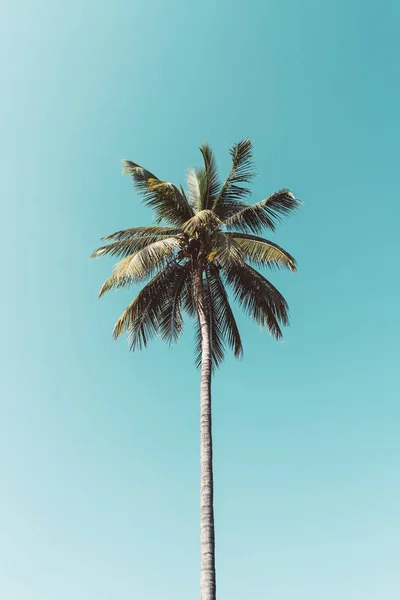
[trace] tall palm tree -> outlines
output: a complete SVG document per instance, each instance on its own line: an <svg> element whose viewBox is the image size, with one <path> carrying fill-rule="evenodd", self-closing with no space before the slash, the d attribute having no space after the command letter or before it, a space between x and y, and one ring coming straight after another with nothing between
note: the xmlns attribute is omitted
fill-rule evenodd
<svg viewBox="0 0 400 600"><path fill-rule="evenodd" d="M215 600L216 596L212 430L211 403L211 378L213 370L223 361L225 347L230 347L236 357L242 356L242 343L226 288L232 289L234 299L257 324L268 329L274 338L282 338L281 325L288 325L288 305L283 296L255 267L281 267L296 271L295 259L280 246L257 235L265 229L274 230L276 222L296 209L300 203L288 189L282 189L252 206L245 202L251 192L244 185L254 177L252 142L245 139L231 147L232 166L224 183L220 182L213 153L207 144L200 147L205 167L190 170L187 175L188 191L160 179L136 163L125 160L124 171L132 176L135 187L155 213L156 225L137 227L116 232L103 238L108 243L91 254L95 258L107 254L123 257L115 266L112 274L101 287L100 296L110 289L124 287L150 279L115 323L113 334L117 339L123 331L127 332L132 350L144 348L156 333L169 342L175 342L183 330L183 311L195 317L197 341L196 362L201 369L200 418L201 491L200 514L201 571L200 584L200 600Z"/></svg>

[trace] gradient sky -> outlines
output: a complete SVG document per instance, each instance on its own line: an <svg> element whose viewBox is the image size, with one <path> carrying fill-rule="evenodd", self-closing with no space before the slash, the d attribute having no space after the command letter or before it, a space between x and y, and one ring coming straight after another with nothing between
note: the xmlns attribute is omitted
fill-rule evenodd
<svg viewBox="0 0 400 600"><path fill-rule="evenodd" d="M148 167L161 177L184 184L184 169L200 163L199 144L207 140L214 147L223 173L229 165L228 147L245 136L254 138L258 176L253 189L256 200L285 185L305 202L301 211L279 227L274 238L298 258L300 272L270 274L290 302L292 323L280 345L240 316L246 355L239 363L229 357L215 379L214 392L218 600L398 600L400 588L399 267L399 3L348 0L188 1L138 0L119 2L25 0L3 3L1 10L1 204L2 232L0 476L0 596L6 600L100 600L137 598L183 600L199 597L199 493L198 374L192 365L192 331L190 325L180 344L170 349L156 340L144 354L130 355L126 341L111 342L112 325L131 296L125 291L97 300L98 289L111 270L112 260L88 261L101 236L118 229L150 222L150 213L134 194L129 178L121 175L121 158L129 158Z"/></svg>

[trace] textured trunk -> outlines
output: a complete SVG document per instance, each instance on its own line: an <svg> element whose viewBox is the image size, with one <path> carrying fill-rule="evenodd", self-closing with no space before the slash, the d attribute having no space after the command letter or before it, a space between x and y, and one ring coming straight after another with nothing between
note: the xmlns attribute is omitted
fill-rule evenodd
<svg viewBox="0 0 400 600"><path fill-rule="evenodd" d="M200 481L201 488L200 509L200 543L201 557L200 600L216 600L215 547L214 516L213 496L214 494L213 477L212 426L211 403L211 348L210 331L204 303L202 272L199 267L196 274L197 308L202 340L201 382L200 405L200 464L201 468Z"/></svg>

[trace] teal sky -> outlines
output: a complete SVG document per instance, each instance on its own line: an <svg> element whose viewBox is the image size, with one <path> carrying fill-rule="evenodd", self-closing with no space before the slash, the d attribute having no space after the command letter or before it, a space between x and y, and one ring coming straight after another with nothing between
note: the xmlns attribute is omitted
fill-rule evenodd
<svg viewBox="0 0 400 600"><path fill-rule="evenodd" d="M292 323L280 345L240 316L246 356L239 363L229 357L214 381L218 600L398 600L400 585L399 295L399 35L400 3L347 0L189 1L138 0L119 2L23 0L4 3L1 9L1 208L2 230L0 481L0 596L6 600L100 600L136 598L185 600L198 597L198 517L199 495L198 374L192 364L191 326L178 346L170 349L157 340L142 354L130 355L125 339L113 344L110 329L131 296L126 291L97 300L98 288L111 270L112 260L88 261L101 236L121 228L149 223L151 216L132 190L130 179L120 175L122 157L142 163L161 177L184 184L184 169L200 163L199 144L206 140L214 147L223 173L229 166L228 148L242 137L254 138L258 175L253 192L256 200L285 185L305 202L301 211L278 229L274 238L298 258L300 272L270 274L290 302Z"/></svg>

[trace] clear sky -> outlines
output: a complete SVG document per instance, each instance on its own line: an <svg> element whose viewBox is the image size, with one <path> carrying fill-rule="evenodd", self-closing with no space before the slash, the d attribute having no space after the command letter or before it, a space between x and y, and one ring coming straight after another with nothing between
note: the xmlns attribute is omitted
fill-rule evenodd
<svg viewBox="0 0 400 600"><path fill-rule="evenodd" d="M254 189L255 201L285 185L304 201L303 209L279 228L274 238L298 258L300 272L270 274L290 302L292 323L281 345L240 317L245 348L243 361L227 360L214 382L217 555L218 600L398 600L400 588L399 283L399 3L347 0L229 0L143 0L104 2L47 0L8 2L0 8L1 88L1 211L2 229L0 479L0 597L8 600L102 600L135 598L185 600L198 597L199 563L199 495L198 374L192 364L192 327L176 348L155 341L144 354L130 355L125 339L113 344L111 327L131 295L117 292L97 301L98 288L111 270L112 260L88 261L101 236L121 228L150 223L150 214L134 194L129 178L120 174L122 157L142 163L163 178L184 184L184 169L200 163L199 144L207 140L216 151L222 172L228 168L228 147L246 136L254 138L258 173Z"/></svg>

